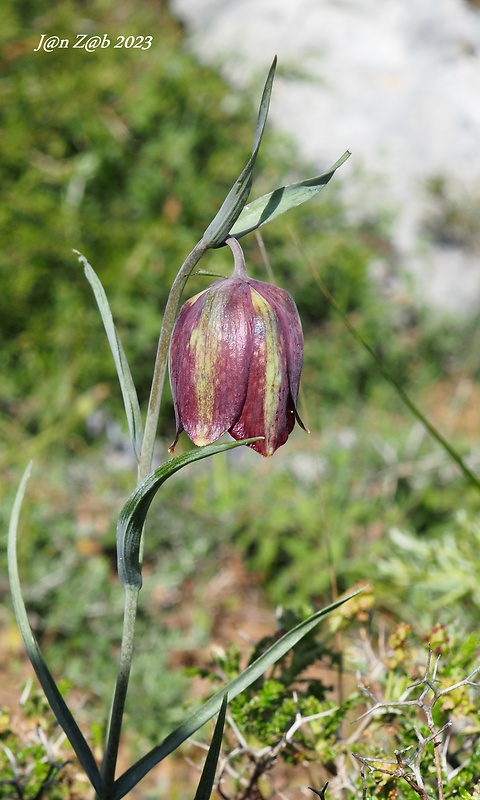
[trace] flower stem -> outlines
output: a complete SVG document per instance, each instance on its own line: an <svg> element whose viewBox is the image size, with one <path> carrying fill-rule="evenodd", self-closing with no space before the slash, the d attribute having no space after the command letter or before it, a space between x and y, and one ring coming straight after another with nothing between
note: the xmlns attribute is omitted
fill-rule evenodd
<svg viewBox="0 0 480 800"><path fill-rule="evenodd" d="M139 484L147 476L151 469L160 408L169 350L171 336L175 322L181 297L185 284L194 268L210 245L201 239L195 246L186 259L179 271L171 288L165 309L158 345L151 390L145 425L145 429L139 463L138 474Z"/></svg>
<svg viewBox="0 0 480 800"><path fill-rule="evenodd" d="M157 428L171 337L185 283L196 265L209 246L202 238L186 258L172 285L166 305L158 343L156 359L141 451L138 469L138 485L146 478L151 469ZM105 752L102 767L103 792L97 796L97 800L112 800L114 789L116 767L125 705L133 655L135 625L138 602L138 587L129 586L125 587L124 621L117 677L110 716Z"/></svg>
<svg viewBox="0 0 480 800"><path fill-rule="evenodd" d="M246 279L248 277L246 269L246 264L244 254L241 246L236 238L228 236L225 242L233 252L234 260L234 277Z"/></svg>
<svg viewBox="0 0 480 800"><path fill-rule="evenodd" d="M113 796L113 789L120 739L123 715L124 711L133 654L135 621L138 602L138 587L125 587L124 621L121 646L116 683L109 723L106 746L101 771L103 783L103 790L101 796L97 796L97 800L110 800Z"/></svg>

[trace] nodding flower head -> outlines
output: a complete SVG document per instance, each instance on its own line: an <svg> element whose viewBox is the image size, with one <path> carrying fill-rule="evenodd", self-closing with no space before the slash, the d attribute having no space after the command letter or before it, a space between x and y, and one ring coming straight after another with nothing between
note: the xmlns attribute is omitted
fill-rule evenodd
<svg viewBox="0 0 480 800"><path fill-rule="evenodd" d="M227 432L236 440L260 436L264 438L248 446L265 456L272 455L278 447L284 444L297 421L306 430L298 414L296 407L303 356L303 337L299 315L292 297L282 289L248 277L242 251L237 241L231 238L226 240L235 255L235 271L231 277L218 280L207 289L188 300L179 313L171 339L169 369L176 419L176 437L170 448L172 452L182 430L199 446L210 444Z"/></svg>

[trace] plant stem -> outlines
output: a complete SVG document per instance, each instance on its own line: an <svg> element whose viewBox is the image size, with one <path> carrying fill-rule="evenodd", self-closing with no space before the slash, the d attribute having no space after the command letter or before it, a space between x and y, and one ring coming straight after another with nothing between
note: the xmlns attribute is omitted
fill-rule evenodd
<svg viewBox="0 0 480 800"><path fill-rule="evenodd" d="M121 646L116 683L109 723L106 746L101 771L103 783L102 796L97 796L97 800L110 800L113 796L113 788L124 711L133 653L135 621L138 602L138 587L125 587L124 621Z"/></svg>
<svg viewBox="0 0 480 800"><path fill-rule="evenodd" d="M151 469L157 428L171 337L183 289L188 278L196 265L209 246L202 238L186 258L172 285L166 305L157 348L157 353L138 469L138 485L146 478ZM109 723L105 752L102 767L103 786L101 795L97 795L97 800L112 800L114 793L115 774L125 705L133 655L135 625L138 602L138 587L127 586L125 590L124 621L117 676Z"/></svg>
<svg viewBox="0 0 480 800"><path fill-rule="evenodd" d="M159 415L171 337L173 330L183 289L185 284L199 260L210 246L202 237L187 257L179 271L171 288L165 309L158 345L148 409L146 418L144 435L138 470L139 483L145 479L151 469Z"/></svg>
<svg viewBox="0 0 480 800"><path fill-rule="evenodd" d="M224 243L229 247L233 254L234 258L234 271L233 275L234 277L246 279L248 277L246 269L245 257L241 246L236 238L228 236Z"/></svg>

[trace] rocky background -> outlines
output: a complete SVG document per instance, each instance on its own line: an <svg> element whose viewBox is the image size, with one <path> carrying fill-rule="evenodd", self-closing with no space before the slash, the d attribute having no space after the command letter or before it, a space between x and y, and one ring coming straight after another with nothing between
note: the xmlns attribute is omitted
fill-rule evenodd
<svg viewBox="0 0 480 800"><path fill-rule="evenodd" d="M469 315L480 309L480 3L461 0L279 0L172 0L173 11L187 28L189 44L201 61L217 64L225 78L236 87L250 88L256 98L274 54L278 54L279 68L272 100L271 121L294 138L300 156L310 161L318 173L329 166L348 148L353 155L338 175L345 200L355 217L388 219L403 286L413 288L413 296L443 311Z"/></svg>

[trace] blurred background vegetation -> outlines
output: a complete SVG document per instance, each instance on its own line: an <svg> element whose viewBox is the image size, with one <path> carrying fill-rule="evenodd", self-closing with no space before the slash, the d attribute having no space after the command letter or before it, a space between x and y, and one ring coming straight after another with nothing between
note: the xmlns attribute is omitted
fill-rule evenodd
<svg viewBox="0 0 480 800"><path fill-rule="evenodd" d="M4 544L9 511L20 473L31 457L36 462L23 516L20 549L22 576L32 621L54 672L71 682L89 725L95 727L112 688L112 663L119 643L122 594L115 577L115 520L134 483L134 472L112 360L91 292L71 248L83 251L105 286L143 405L147 400L158 331L169 286L185 256L200 237L248 157L262 80L247 97L234 94L213 71L196 63L184 48L182 31L162 2L61 1L48 6L38 0L4 0L1 6L0 143L0 277L1 373L0 398L1 540ZM479 623L478 559L480 497L403 406L401 400L322 293L319 277L350 320L415 401L476 470L479 466L479 319L441 319L402 291L386 220L372 219L367 210L350 215L337 188L349 177L345 166L318 200L269 225L262 234L270 268L254 235L243 241L253 277L277 282L295 297L304 326L306 351L300 410L313 434L297 431L271 461L237 450L182 472L165 486L147 537L145 579L129 710L137 748L156 740L183 716L182 699L188 682L181 669L208 658L210 639L227 645L243 627L252 637L272 623L275 604L296 608L316 607L360 581L370 580L376 595L375 627L411 623L420 637L438 623L460 626L466 637ZM0 555L2 705L13 706L26 670L8 599L5 547ZM299 164L289 143L268 128L259 160L254 196L328 166ZM150 50L105 48L92 53L73 48L34 52L42 33L75 39L77 33L106 34L114 42L119 35L153 35ZM171 401L167 396L160 423L159 458L164 458L175 429ZM231 269L227 252L210 252L200 266L222 274ZM209 278L197 276L189 284L190 295L207 285Z"/></svg>

